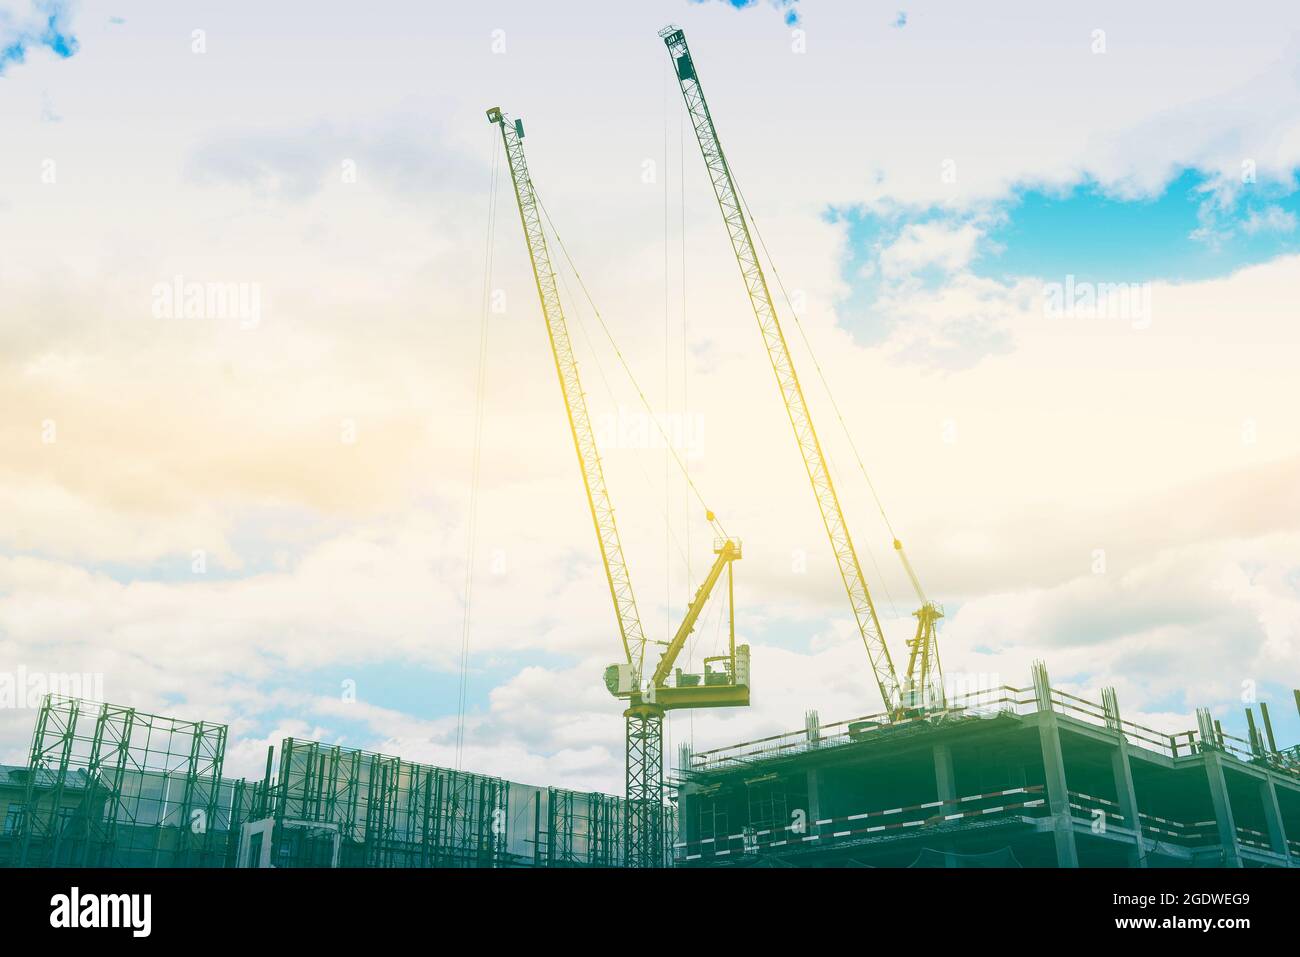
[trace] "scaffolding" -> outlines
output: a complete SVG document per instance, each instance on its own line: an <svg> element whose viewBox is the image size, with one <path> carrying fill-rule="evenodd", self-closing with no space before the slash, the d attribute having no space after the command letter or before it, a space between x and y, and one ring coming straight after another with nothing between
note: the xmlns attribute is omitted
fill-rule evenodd
<svg viewBox="0 0 1300 957"><path fill-rule="evenodd" d="M18 866L145 867L223 867L228 851L235 782L222 782L221 773L227 730L226 725L188 721L146 713L127 707L50 694L45 697L37 718L25 779L25 790L15 836Z"/></svg>
<svg viewBox="0 0 1300 957"><path fill-rule="evenodd" d="M417 764L394 756L291 738L282 741L274 814L276 821L274 866L318 866L321 854L319 837L326 831L339 833L339 867L492 867L509 865L504 832L509 810L509 784L498 778Z"/></svg>
<svg viewBox="0 0 1300 957"><path fill-rule="evenodd" d="M281 741L279 758L269 747L263 779L222 779L226 726L161 717L122 706L49 695L39 711L28 766L9 769L0 785L8 788L19 811L0 837L0 865L35 867L406 867L625 867L627 801L610 795L523 784L485 775L420 764L389 755L289 737ZM663 863L668 864L676 831L676 808L665 807Z"/></svg>
<svg viewBox="0 0 1300 957"><path fill-rule="evenodd" d="M579 792L560 788L513 784L512 789L512 806L518 808L510 822L508 837L510 850L532 867L623 867L624 857L623 830L626 801L606 794Z"/></svg>
<svg viewBox="0 0 1300 957"><path fill-rule="evenodd" d="M282 742L278 781L271 787L276 825L272 863L278 867L328 865L327 852L336 832L339 836L339 867L614 867L623 865L625 801L609 795L527 785L479 774L419 764L393 756L290 738Z"/></svg>

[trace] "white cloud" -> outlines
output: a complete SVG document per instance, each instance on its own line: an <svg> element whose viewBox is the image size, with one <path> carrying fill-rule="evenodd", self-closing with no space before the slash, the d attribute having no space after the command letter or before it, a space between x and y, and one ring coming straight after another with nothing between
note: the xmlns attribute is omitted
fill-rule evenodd
<svg viewBox="0 0 1300 957"><path fill-rule="evenodd" d="M1260 232L1276 232L1283 233L1295 231L1297 224L1297 218L1295 214L1273 205L1262 211L1252 210L1242 225L1243 230L1248 234L1253 235Z"/></svg>
<svg viewBox="0 0 1300 957"><path fill-rule="evenodd" d="M482 110L495 99L526 118L531 167L587 281L657 408L707 417L695 479L747 549L736 575L742 636L754 642L755 707L673 719L673 734L704 747L796 727L811 706L828 722L876 710L875 692L689 130L663 118L662 10L589 2L572 12L590 28L574 35L541 4L520 4L508 13L508 56L494 56L478 15L409 7L409 31L340 11L316 11L312 54L284 84L282 44L299 30L297 9L267 10L251 32L235 7L212 12L207 55L190 54L185 11L163 6L120 31L87 23L81 53L51 72L34 62L4 80L14 119L0 165L7 228L0 235L0 550L0 657L39 668L103 671L110 698L232 723L232 766L260 774L263 746L283 733L334 739L444 764L454 757L446 699L408 715L375 688L351 711L288 680L321 667L378 662L444 676L458 660L490 134ZM1040 655L1063 683L1115 682L1128 713L1175 711L1164 698L1184 688L1188 705L1222 696L1242 674L1294 675L1296 598L1284 549L1295 547L1294 296L1300 261L1285 258L1214 281L1155 287L1151 328L1044 317L1036 283L1006 286L969 275L979 223L913 225L887 252L886 341L864 348L840 325L842 226L826 222L827 206L940 204L968 216L1019 183L1067 184L1087 175L1146 196L1189 161L1229 174L1255 156L1262 180L1300 158L1300 126L1285 37L1294 6L1227 22L1210 37L1190 19L1121 4L1100 8L1110 52L1091 56L1088 30L1034 4L997 21L958 3L914 16L902 32L859 4L820 5L805 56L790 55L771 19L700 7L687 27L725 140L786 283L807 300L802 319L888 507L930 592L956 609L944 632L946 664L1020 683ZM492 318L472 650L518 664L471 717L464 766L538 783L619 787L622 722L598 675L618 646L518 227L502 192L493 281L509 305ZM708 561L709 531L656 450L614 450L605 461L646 624L660 636ZM796 355L855 535L881 605L906 616L908 588L796 336ZM259 329L160 322L147 315L151 285L176 275L261 282L269 305ZM676 239L665 336L663 208L685 175L689 339L681 348ZM636 404L603 354L617 396L606 395L573 314L592 411ZM0 755L24 752L31 721L1 714ZM296 204L228 188L241 182L296 185ZM333 180L344 151L359 154L357 188ZM665 535L664 513L694 561L690 580ZM440 118L437 134L385 135L419 117ZM204 186L186 176L197 153L220 182ZM1087 573L1094 548L1106 548L1110 573L1099 581ZM947 275L929 289L901 281L930 266ZM671 157L655 184L641 183L644 159ZM192 550L208 552L210 578L187 576ZM360 70L339 70L367 48L385 51ZM360 442L340 443L340 420L356 420ZM39 182L44 158L57 160L58 182ZM828 88L873 96L811 97ZM132 125L104 123L128 106ZM64 122L40 124L51 103Z"/></svg>
<svg viewBox="0 0 1300 957"><path fill-rule="evenodd" d="M936 267L946 272L954 272L969 266L983 232L971 223L954 226L940 222L910 224L905 226L895 240L880 252L881 271L885 278L895 280L910 276L927 267Z"/></svg>

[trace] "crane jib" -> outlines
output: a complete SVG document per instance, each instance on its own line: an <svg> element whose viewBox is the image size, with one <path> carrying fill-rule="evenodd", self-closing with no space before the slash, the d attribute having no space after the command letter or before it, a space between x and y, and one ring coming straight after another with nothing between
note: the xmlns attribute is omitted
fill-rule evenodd
<svg viewBox="0 0 1300 957"><path fill-rule="evenodd" d="M749 647L735 644L735 611L731 564L742 556L739 540L724 538L714 543L717 558L704 584L698 589L676 634L659 660L648 687L641 682L646 640L640 621L591 422L547 244L543 218L550 223L530 180L522 145L523 125L517 118L512 124L497 107L487 111L488 120L499 127L509 163L511 178L575 448L626 655L626 663L606 669L606 684L614 695L625 700L625 749L624 862L633 867L660 867L664 861L663 718L668 710L701 707L736 707L749 705ZM694 675L674 667L713 589L726 571L729 620L729 653L703 659L704 674ZM551 226L560 251L568 258L561 239ZM668 684L670 670L676 673L675 683Z"/></svg>
<svg viewBox="0 0 1300 957"><path fill-rule="evenodd" d="M896 714L903 702L903 689L897 677L824 454L809 411L742 206L742 201L723 151L683 31L673 26L660 31L673 63L684 100L735 255L821 515L886 710Z"/></svg>
<svg viewBox="0 0 1300 957"><path fill-rule="evenodd" d="M585 489L626 658L636 676L641 674L646 642L610 498L581 381L560 298L557 279L551 260L536 196L522 147L523 127L521 119L510 122L498 107L487 111L488 120L500 128L550 344Z"/></svg>

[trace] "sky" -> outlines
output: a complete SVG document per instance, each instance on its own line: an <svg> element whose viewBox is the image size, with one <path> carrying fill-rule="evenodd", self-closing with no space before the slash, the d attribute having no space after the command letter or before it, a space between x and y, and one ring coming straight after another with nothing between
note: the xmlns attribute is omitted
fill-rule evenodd
<svg viewBox="0 0 1300 957"><path fill-rule="evenodd" d="M1112 685L1126 717L1169 732L1192 729L1197 706L1244 734L1244 707L1266 700L1285 744L1300 741L1291 688L1300 687L1300 316L1300 8L1279 1L1226 20L1210 4L972 5L742 0L458 4L0 1L0 508L0 674L97 675L105 699L159 713L229 723L226 774L260 776L267 746L291 734L539 784L620 791L623 726L600 673L622 654L508 181L502 185L489 106L523 118L531 174L600 314L709 506L745 547L736 569L737 635L754 649L752 707L672 716L667 751L700 750L801 727L810 708L826 723L878 711L877 693L658 32L668 22L685 28L727 154L790 300L781 314L895 660L901 659L915 601L852 449L856 449L930 596L943 604L942 663L953 683L1028 685L1031 662L1044 659L1056 686L1095 699ZM712 534L585 299L564 294L643 622L652 639L667 638L712 560ZM0 764L25 761L36 711L0 707ZM726 641L720 605L712 602L687 653L694 666Z"/></svg>

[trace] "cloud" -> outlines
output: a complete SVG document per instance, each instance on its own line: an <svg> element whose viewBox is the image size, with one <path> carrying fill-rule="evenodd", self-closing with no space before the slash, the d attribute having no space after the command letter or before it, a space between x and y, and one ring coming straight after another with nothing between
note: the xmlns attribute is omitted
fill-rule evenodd
<svg viewBox="0 0 1300 957"><path fill-rule="evenodd" d="M186 162L187 177L201 185L228 185L245 189L256 198L302 202L315 196L332 184L373 182L404 202L437 192L466 188L476 166L426 124L412 118L394 115L374 124L341 127L326 121L298 129L242 129L210 136L193 150Z"/></svg>
<svg viewBox="0 0 1300 957"><path fill-rule="evenodd" d="M1293 192L1300 163L1300 71L1295 67L1300 54L1300 31L1291 33L1279 55L1230 88L1159 110L1111 136L1096 139L1091 159L1083 166L1102 183L1110 183L1122 193L1138 199L1157 195L1184 168L1195 168L1206 175L1197 192L1203 196L1199 209L1200 224L1191 237L1216 249L1235 232L1245 195L1256 190ZM1250 235L1279 222L1251 212L1245 222L1255 226Z"/></svg>
<svg viewBox="0 0 1300 957"><path fill-rule="evenodd" d="M1262 232L1270 232L1285 233L1294 232L1297 226L1297 215L1276 205L1272 205L1262 211L1252 210L1242 224L1243 230L1250 235Z"/></svg>
<svg viewBox="0 0 1300 957"><path fill-rule="evenodd" d="M770 5L781 12L784 22L789 26L798 26L801 22L800 0L766 0ZM758 5L759 0L718 0L738 10L744 10ZM691 0L691 2L698 4L713 2L713 0Z"/></svg>
<svg viewBox="0 0 1300 957"><path fill-rule="evenodd" d="M1033 283L1073 283L1121 285L1139 295L1161 280L1171 283L1219 277L1293 254L1299 192L1289 182L1260 187L1262 194L1279 200L1262 208L1218 176L1187 169L1157 196L1143 199L1108 193L1096 183L1064 190L1026 190L1013 199L954 211L941 206L911 207L886 201L828 214L828 221L844 230L842 269L849 287L838 308L864 342L877 344L893 336L895 357L945 368L960 368L1013 347L1012 328L1043 314ZM1140 305L1128 311L1135 326L1147 322L1149 307ZM865 315L870 323L859 330L858 319Z"/></svg>
<svg viewBox="0 0 1300 957"><path fill-rule="evenodd" d="M1046 658L1056 674L1095 689L1107 684L1121 685L1138 705L1171 700L1187 714L1196 706L1233 700L1246 682L1294 687L1300 678L1300 565L1294 557L1300 538L1295 532L1175 547L1117 567L1114 563L1053 586L989 595L965 604L947 625L944 662L949 668L976 671L994 664L1022 673L1033 653Z"/></svg>
<svg viewBox="0 0 1300 957"><path fill-rule="evenodd" d="M257 197L279 197L292 201L303 200L317 193L322 187L328 172L337 167L348 154L348 145L327 126L322 125L299 133L255 132L235 134L212 140L196 148L190 159L188 174L193 181L205 185L220 183L242 187Z"/></svg>
<svg viewBox="0 0 1300 957"><path fill-rule="evenodd" d="M30 50L36 49L48 49L60 58L69 58L78 51L79 42L70 30L74 4L71 0L4 0L0 5L0 75L4 74L10 65L24 63Z"/></svg>
<svg viewBox="0 0 1300 957"><path fill-rule="evenodd" d="M952 225L941 222L907 224L893 242L881 251L879 258L882 274L889 279L900 279L908 277L926 267L934 267L949 273L963 269L971 263L983 232L971 223Z"/></svg>
<svg viewBox="0 0 1300 957"><path fill-rule="evenodd" d="M289 732L445 763L452 761L493 89L517 97L530 124L529 162L624 353L660 406L708 417L692 475L747 547L736 572L740 637L754 645L755 707L676 717L675 741L690 734L702 748L799 726L809 706L829 721L875 710L879 702L688 125L677 176L676 122L664 123L654 33L626 27L623 5L590 3L590 20L606 39L593 46L535 4L518 3L510 22L510 56L491 56L479 20L466 12L436 19L447 42L431 57L426 33L323 10L297 84L280 83L293 14L249 29L239 56L193 56L184 40L193 24L176 4L114 32L112 58L88 38L77 70L50 70L48 90L66 119L38 125L44 84L15 84L15 142L62 142L59 184L42 186L15 153L0 236L0 662L104 672L108 696L149 710L231 722L235 763L259 774L262 746ZM1293 153L1292 85L1259 90L1203 123L1194 111L1145 127L1167 108L1213 96L1277 59L1281 42L1266 18L1241 18L1212 71L1184 53L1202 39L1185 18L1122 16L1111 54L1088 60L1087 31L1035 17L992 20L960 5L925 20L937 46L919 49L889 26L889 16L859 3L818 7L817 55L755 57L764 35L782 29L768 9L748 17L697 9L692 35L749 197L850 427L928 590L946 604L945 666L1024 683L1032 658L1046 656L1058 685L1118 684L1126 712L1182 720L1182 702L1228 706L1239 698L1216 690L1275 664L1278 677L1294 671L1294 296L1300 261L1269 262L1206 282L1156 283L1152 324L1045 319L1036 282L978 276L975 214L1028 181L1049 187L1087 177L1157 189L1208 143L1259 145L1260 178ZM623 725L599 669L618 651L603 580L525 251L506 187L499 204L493 285L505 311L491 316L465 766L521 780L618 789ZM698 583L712 537L675 482L664 480L661 449L608 449L606 468L647 629L657 638ZM906 622L906 581L793 329L787 326L859 550L897 654ZM920 223L900 218L878 249L890 248L889 294L865 312L884 332L858 338L838 257L845 230L821 211L875 202L939 210ZM259 282L268 306L254 332L217 322L160 322L149 315L149 288L182 272L187 278ZM673 157L670 196L686 185L688 320L665 333L662 179L641 182L646 157ZM615 375L608 395L570 316L594 415L637 404ZM22 758L33 715L0 714L0 752ZM848 113L813 89L892 90ZM355 710L340 703L338 675L369 668ZM666 553L666 524L696 559L692 574ZM130 110L132 132L86 119ZM343 159L357 160L357 189L339 179ZM1108 573L1091 576L1092 550L1106 549ZM340 443L340 420L355 420L359 441ZM191 552L207 552L207 575L191 572ZM918 69L934 82L888 85ZM58 441L42 442L42 423L57 423ZM364 70L337 69L370 49ZM104 70L101 84L71 74Z"/></svg>

